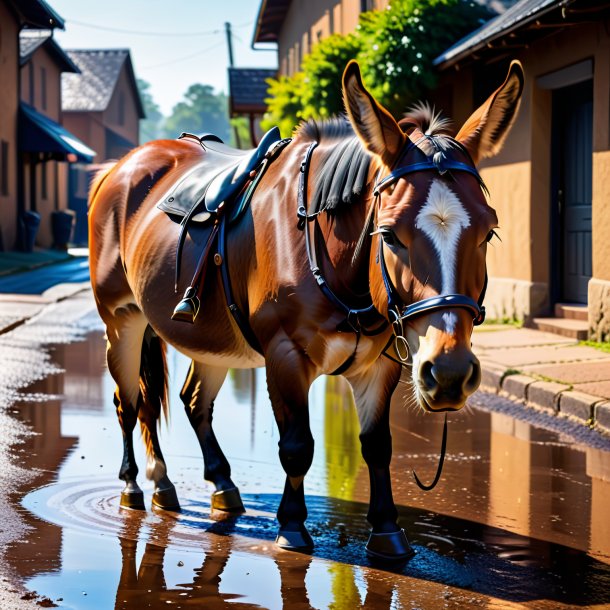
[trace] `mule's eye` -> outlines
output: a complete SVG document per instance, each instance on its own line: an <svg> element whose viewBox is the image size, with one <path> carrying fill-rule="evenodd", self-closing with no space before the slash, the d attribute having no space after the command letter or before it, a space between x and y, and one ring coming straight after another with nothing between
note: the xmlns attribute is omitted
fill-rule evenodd
<svg viewBox="0 0 610 610"><path fill-rule="evenodd" d="M486 242L490 242L494 236L495 237L496 237L501 241L498 235L495 230L492 229L488 234L486 237Z"/></svg>
<svg viewBox="0 0 610 610"><path fill-rule="evenodd" d="M385 244L391 247L397 247L400 243L396 237L393 231L387 228L379 228L379 232Z"/></svg>

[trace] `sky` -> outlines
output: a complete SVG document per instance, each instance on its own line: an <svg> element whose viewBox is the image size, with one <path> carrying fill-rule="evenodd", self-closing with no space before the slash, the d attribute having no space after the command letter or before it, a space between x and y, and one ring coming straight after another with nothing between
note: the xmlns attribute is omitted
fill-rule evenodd
<svg viewBox="0 0 610 610"><path fill-rule="evenodd" d="M152 97L165 115L169 115L174 105L181 101L188 87L194 83L210 84L217 91L228 91L227 67L229 63L224 22L231 22L233 33L233 51L235 67L277 67L277 54L275 50L253 51L251 45L255 23L261 0L47 0L53 8L65 21L65 31L55 30L55 39L65 49L129 48L136 76L150 82Z"/></svg>

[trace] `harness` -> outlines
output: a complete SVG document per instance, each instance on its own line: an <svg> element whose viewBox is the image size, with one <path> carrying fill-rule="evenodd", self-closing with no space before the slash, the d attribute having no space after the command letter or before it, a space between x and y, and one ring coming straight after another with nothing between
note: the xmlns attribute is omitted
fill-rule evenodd
<svg viewBox="0 0 610 610"><path fill-rule="evenodd" d="M485 309L483 305L488 280L486 272L484 287L477 301L466 295L460 294L443 294L420 300L410 304L404 303L389 276L384 256L383 240L379 239L377 258L387 296L387 318L383 318L372 303L364 308L357 309L349 307L332 291L322 274L317 263L315 245L310 236L309 224L316 225L318 216L324 209L308 214L307 209L307 177L312 154L318 143L314 141L306 151L301 167L298 198L298 227L305 230L306 249L311 271L322 293L340 310L345 313L345 320L337 329L350 329L356 333L356 347L352 355L334 374L344 373L355 359L360 334L377 335L386 329L389 321L392 327L395 350L400 360L399 364L403 365L407 363L409 358L409 351L404 329L404 322L418 316L432 311L450 308L460 308L468 310L472 314L474 326L482 324L485 318ZM386 176L376 182L373 193L375 200L373 205L378 209L383 191L396 182L400 178L419 171L436 171L442 176L451 171L467 172L475 177L483 190L487 191L481 176L474 166L449 158L436 140L434 135L425 135L415 142L410 141L399 157L397 163L414 149L425 156L425 160L416 162L394 169ZM435 152L432 156L425 155L417 145L423 140L427 140L434 146ZM363 321L375 316L384 320L371 331ZM387 352L388 345L382 354L395 361ZM460 149L469 156L466 149Z"/></svg>

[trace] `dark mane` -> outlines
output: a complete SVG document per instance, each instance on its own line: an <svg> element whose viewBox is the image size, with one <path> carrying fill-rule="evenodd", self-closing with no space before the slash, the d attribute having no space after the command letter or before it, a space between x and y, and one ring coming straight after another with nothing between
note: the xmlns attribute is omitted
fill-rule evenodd
<svg viewBox="0 0 610 610"><path fill-rule="evenodd" d="M321 156L322 170L316 175L314 191L309 204L310 213L322 210L335 212L360 199L365 190L372 157L363 147L354 132L348 120L344 117L338 117L323 122L309 121L299 127L297 134L313 141L318 141L321 145L313 154Z"/></svg>

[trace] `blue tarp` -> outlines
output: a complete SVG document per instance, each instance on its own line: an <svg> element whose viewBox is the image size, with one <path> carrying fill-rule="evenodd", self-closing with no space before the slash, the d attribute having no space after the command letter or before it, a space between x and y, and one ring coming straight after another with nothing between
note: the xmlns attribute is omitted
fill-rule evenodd
<svg viewBox="0 0 610 610"><path fill-rule="evenodd" d="M28 104L21 102L20 107L19 142L19 151L26 152L53 153L69 161L91 163L96 153L62 126L51 119L40 113Z"/></svg>

